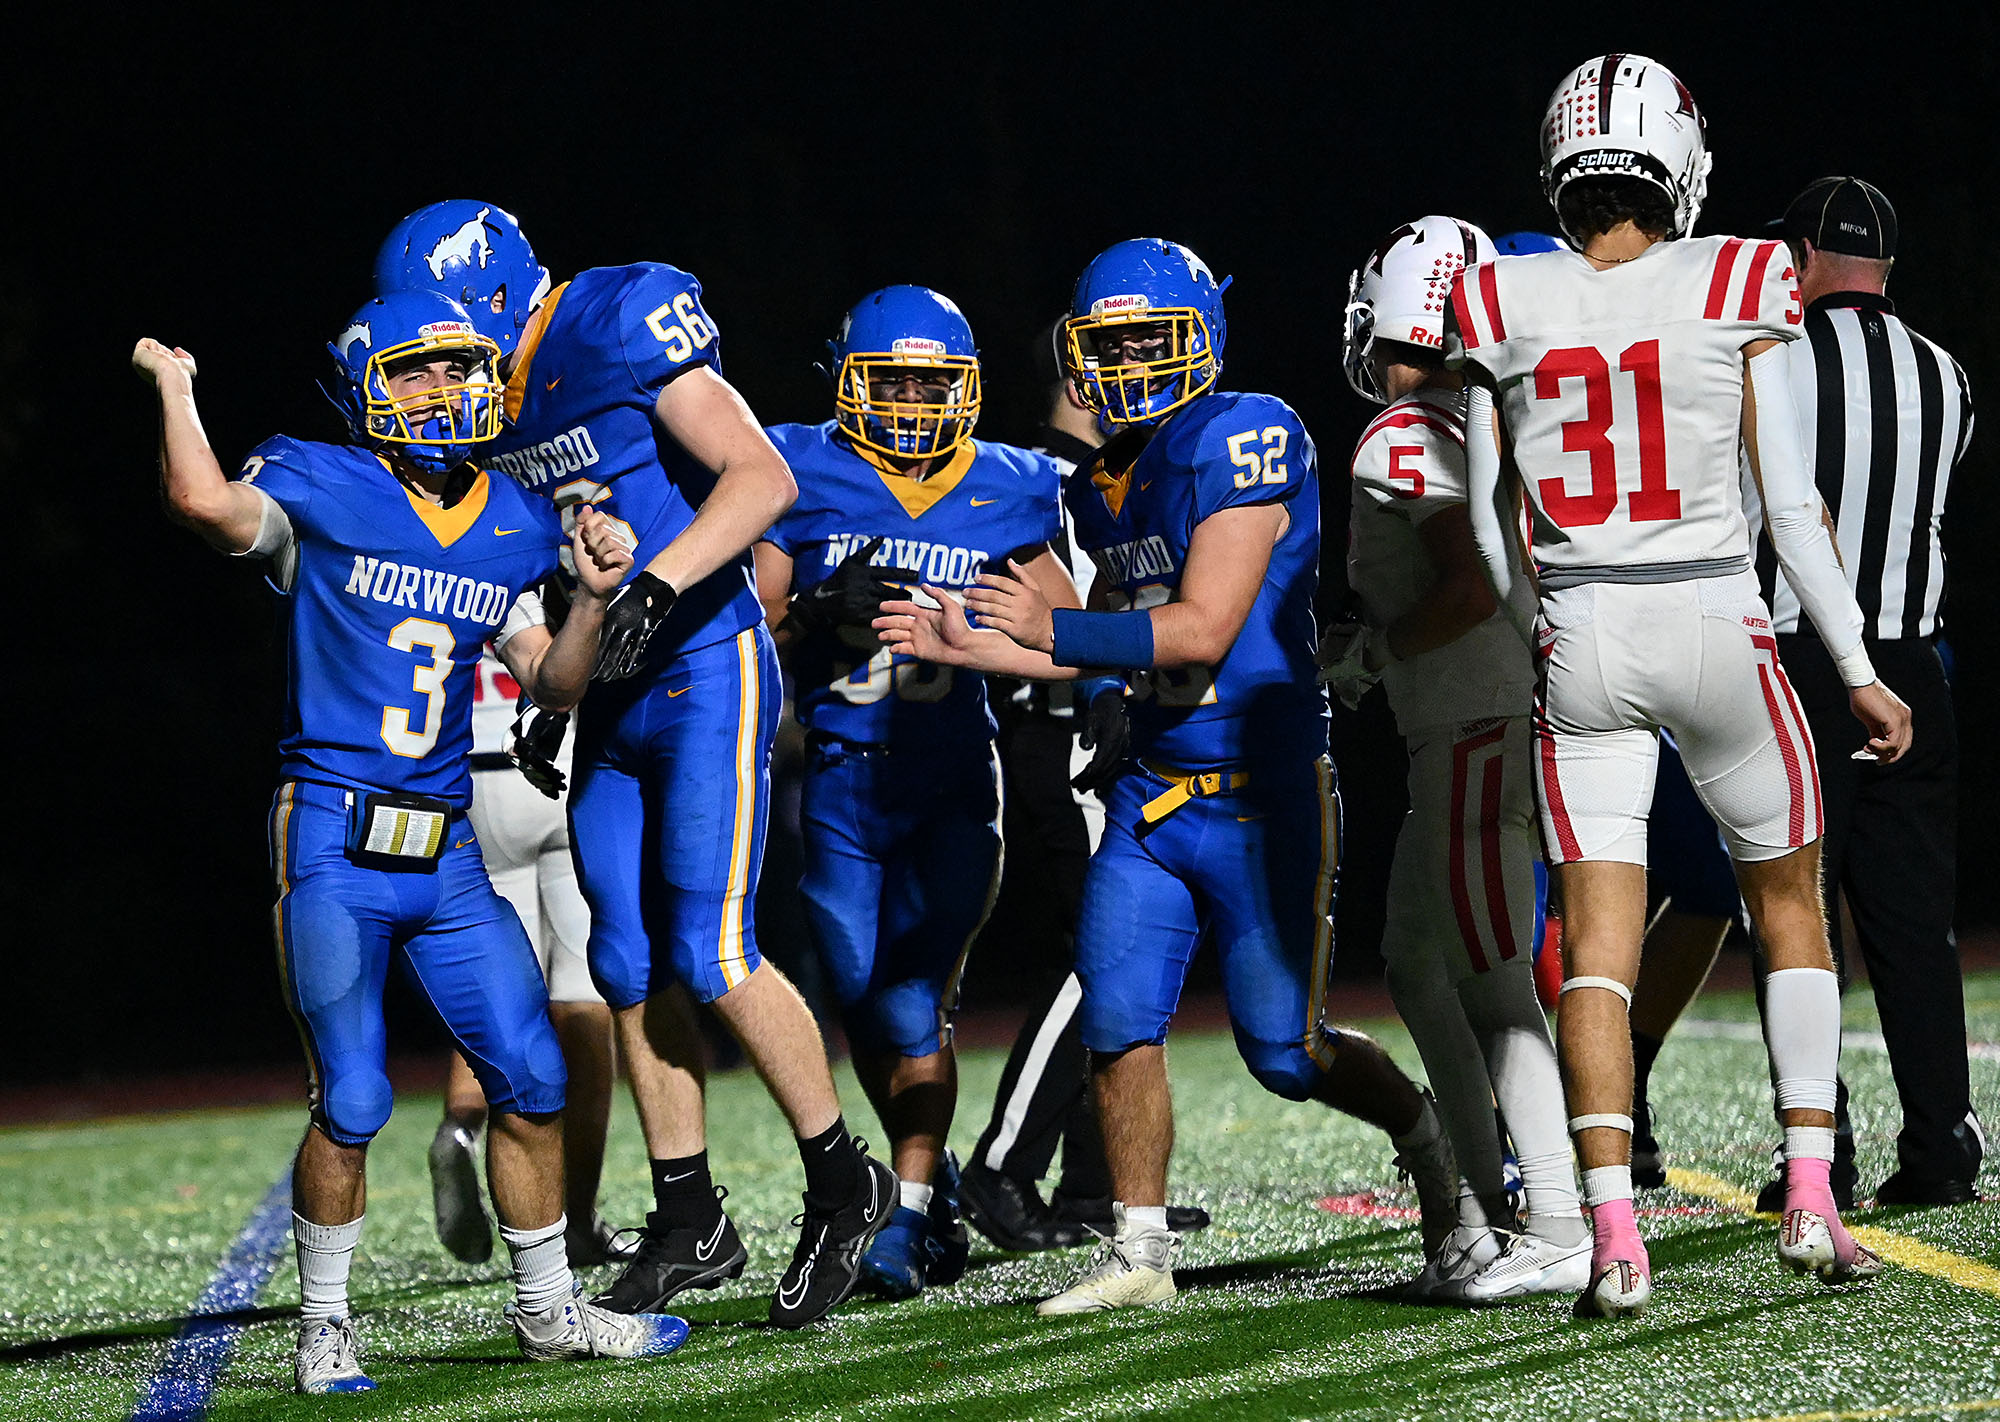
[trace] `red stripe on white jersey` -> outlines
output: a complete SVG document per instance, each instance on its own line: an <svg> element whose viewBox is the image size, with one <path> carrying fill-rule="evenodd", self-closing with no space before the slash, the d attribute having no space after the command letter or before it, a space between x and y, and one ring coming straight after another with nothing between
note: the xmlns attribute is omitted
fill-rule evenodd
<svg viewBox="0 0 2000 1422"><path fill-rule="evenodd" d="M1718 320L1723 317L1730 280L1738 253L1745 244L1745 239L1731 238L1725 242L1717 257L1703 314L1705 319Z"/></svg>
<svg viewBox="0 0 2000 1422"><path fill-rule="evenodd" d="M1471 304L1466 295L1466 271L1461 270L1454 282L1451 297L1452 309L1462 343L1468 349L1474 349L1486 343L1473 319Z"/></svg>
<svg viewBox="0 0 2000 1422"><path fill-rule="evenodd" d="M1754 321L1758 317L1761 298L1761 284L1778 242L1759 242L1748 270L1738 316L1740 321Z"/></svg>
<svg viewBox="0 0 2000 1422"><path fill-rule="evenodd" d="M1427 407L1393 409L1377 418L1364 432L1359 443L1364 445L1378 432L1387 429L1397 429L1421 426L1440 432L1462 446L1465 438L1463 431L1442 415Z"/></svg>
<svg viewBox="0 0 2000 1422"><path fill-rule="evenodd" d="M1538 755L1539 783L1543 804L1555 828L1560 862L1571 862L1581 858L1581 851L1562 794L1559 779L1558 758L1554 735L1546 720L1544 709L1538 704L1533 729Z"/></svg>
<svg viewBox="0 0 2000 1422"><path fill-rule="evenodd" d="M1495 263L1489 262L1478 267L1480 291L1483 305L1491 326L1494 340L1504 342L1507 338L1497 292L1497 269Z"/></svg>
<svg viewBox="0 0 2000 1422"><path fill-rule="evenodd" d="M1485 896L1490 913L1493 896L1491 867L1497 858L1497 799L1490 814L1484 801L1474 810L1468 796L1470 764L1474 753L1503 739L1506 727L1504 722L1486 731L1454 743L1448 853L1449 888L1459 932L1474 971L1486 972L1491 966L1484 947L1487 935L1500 944L1499 930L1490 925L1488 934L1483 935L1473 910L1468 878L1476 852L1485 880ZM1497 754L1489 762L1489 770L1499 770L1500 760ZM1468 846L1468 826L1473 844ZM1468 812L1473 812L1469 827Z"/></svg>

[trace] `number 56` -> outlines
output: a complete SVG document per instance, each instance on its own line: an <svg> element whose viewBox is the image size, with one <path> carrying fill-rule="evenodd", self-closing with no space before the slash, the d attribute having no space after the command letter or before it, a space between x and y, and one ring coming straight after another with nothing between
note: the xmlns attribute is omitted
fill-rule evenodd
<svg viewBox="0 0 2000 1422"><path fill-rule="evenodd" d="M706 347L714 337L713 329L707 324L690 291L682 291L669 302L660 306L646 317L646 323L660 341L665 343L669 357L677 362L686 360L696 351ZM665 319L670 315L675 319L670 323Z"/></svg>

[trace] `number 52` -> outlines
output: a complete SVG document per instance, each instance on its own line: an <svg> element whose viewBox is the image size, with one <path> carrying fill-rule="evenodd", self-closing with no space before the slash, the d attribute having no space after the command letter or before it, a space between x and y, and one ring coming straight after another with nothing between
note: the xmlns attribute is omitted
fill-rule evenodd
<svg viewBox="0 0 2000 1422"><path fill-rule="evenodd" d="M1288 445L1289 431L1283 426L1270 426L1261 431L1249 430L1230 436L1227 441L1231 462L1239 468L1233 480L1237 488L1246 489L1259 484L1283 484L1287 477L1287 465L1282 461ZM1252 443L1260 443L1262 448L1251 448Z"/></svg>

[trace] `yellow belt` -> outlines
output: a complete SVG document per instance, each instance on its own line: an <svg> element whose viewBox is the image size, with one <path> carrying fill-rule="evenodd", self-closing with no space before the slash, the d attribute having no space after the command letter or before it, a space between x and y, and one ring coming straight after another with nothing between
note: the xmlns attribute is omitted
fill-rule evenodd
<svg viewBox="0 0 2000 1422"><path fill-rule="evenodd" d="M1250 779L1248 771L1210 772L1186 772L1149 762L1141 762L1142 767L1157 778L1168 782L1169 788L1141 806L1142 819L1149 825L1157 824L1192 799L1206 798L1242 788Z"/></svg>

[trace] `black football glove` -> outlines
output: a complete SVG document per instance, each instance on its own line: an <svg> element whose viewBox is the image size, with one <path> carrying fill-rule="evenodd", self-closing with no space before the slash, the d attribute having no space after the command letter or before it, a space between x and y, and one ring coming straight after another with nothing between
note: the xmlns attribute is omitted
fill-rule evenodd
<svg viewBox="0 0 2000 1422"><path fill-rule="evenodd" d="M1093 752L1090 761L1071 781L1073 788L1084 791L1100 791L1115 778L1128 753L1130 740L1130 727L1125 708L1124 688L1120 685L1106 687L1097 691L1086 710L1079 731L1079 746Z"/></svg>
<svg viewBox="0 0 2000 1422"><path fill-rule="evenodd" d="M794 598L780 628L801 637L848 628L865 631L879 614L880 603L908 595L898 583L915 586L922 578L915 570L889 567L873 568L868 562L887 540L879 535L851 552L826 579Z"/></svg>
<svg viewBox="0 0 2000 1422"><path fill-rule="evenodd" d="M511 729L507 755L527 781L549 799L558 799L566 787L566 780L556 761L570 721L570 713L548 711L524 700Z"/></svg>
<svg viewBox="0 0 2000 1422"><path fill-rule="evenodd" d="M670 585L644 569L617 591L605 612L599 652L592 678L604 681L622 679L633 675L641 664L650 637L670 611L678 595Z"/></svg>

